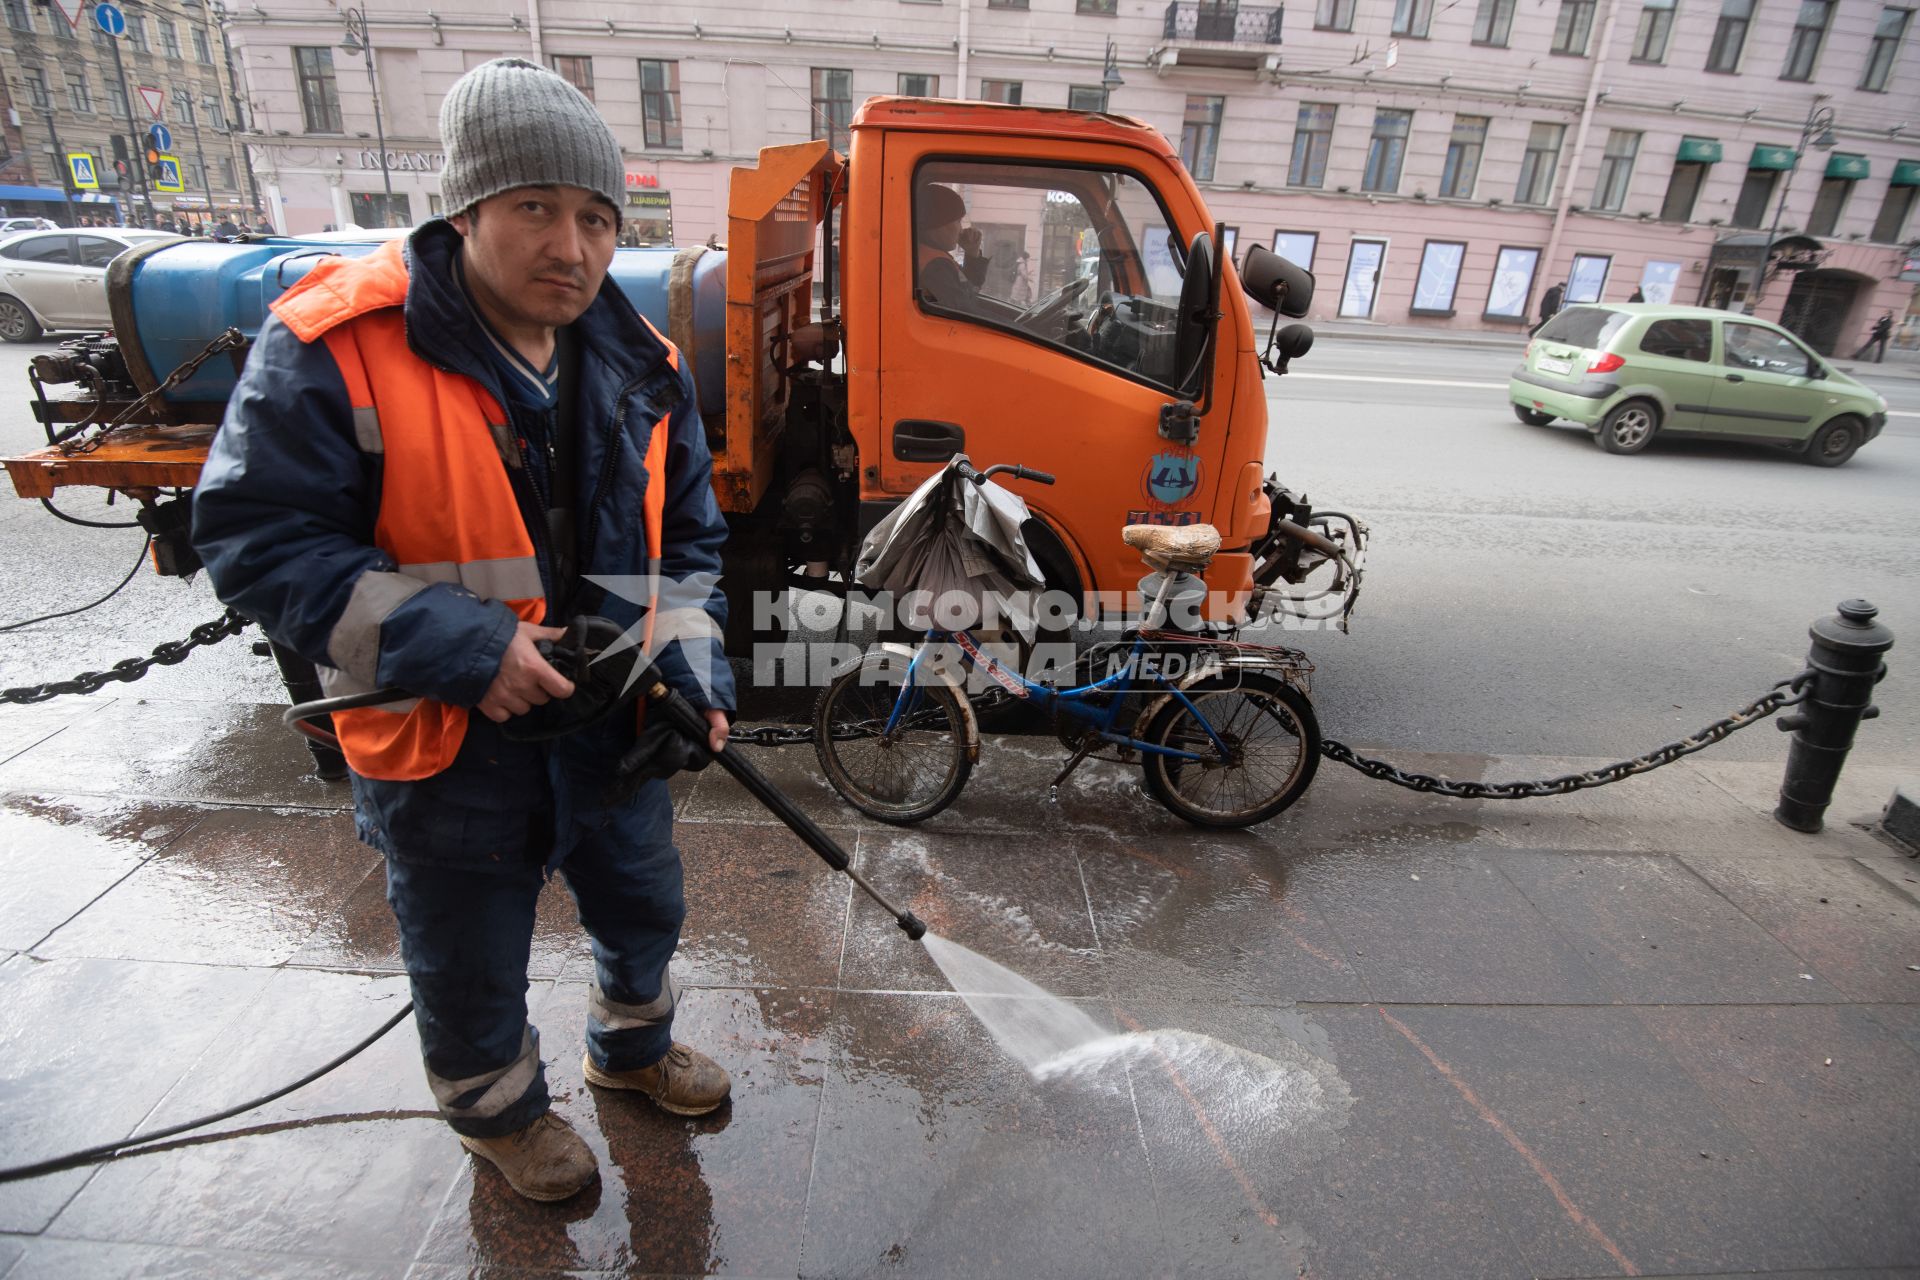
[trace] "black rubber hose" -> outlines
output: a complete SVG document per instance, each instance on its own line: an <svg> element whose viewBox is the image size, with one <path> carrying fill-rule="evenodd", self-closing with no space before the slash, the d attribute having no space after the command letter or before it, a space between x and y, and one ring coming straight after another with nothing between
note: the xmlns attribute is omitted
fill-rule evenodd
<svg viewBox="0 0 1920 1280"><path fill-rule="evenodd" d="M88 1148L29 1164L0 1169L0 1184L36 1177L130 1155L142 1154L144 1148L169 1138L255 1109L308 1085L343 1065L370 1047L412 1013L414 1004L410 1001L377 1029L354 1046L301 1078L268 1093L218 1112L148 1133Z"/></svg>
<svg viewBox="0 0 1920 1280"><path fill-rule="evenodd" d="M71 609L27 619L0 627L0 633L15 631L37 623L80 614L100 606L115 596L129 584L142 566L153 539L148 534L132 566L120 582L106 594L91 603Z"/></svg>

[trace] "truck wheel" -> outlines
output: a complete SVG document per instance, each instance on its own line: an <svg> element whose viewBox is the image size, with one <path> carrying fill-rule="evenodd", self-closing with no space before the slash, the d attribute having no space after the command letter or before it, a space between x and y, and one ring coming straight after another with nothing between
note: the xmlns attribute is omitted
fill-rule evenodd
<svg viewBox="0 0 1920 1280"><path fill-rule="evenodd" d="M1864 434L1857 419L1844 416L1825 423L1812 438L1803 456L1804 460L1813 465L1824 467L1837 467L1850 459L1863 442Z"/></svg>
<svg viewBox="0 0 1920 1280"><path fill-rule="evenodd" d="M1643 399L1634 399L1623 402L1608 413L1600 426L1597 439L1603 449L1614 454L1635 454L1645 450L1659 427L1660 411L1656 403Z"/></svg>
<svg viewBox="0 0 1920 1280"><path fill-rule="evenodd" d="M1553 415L1534 410L1515 402L1512 406L1515 416L1524 424L1536 427L1543 427L1549 425L1555 420Z"/></svg>
<svg viewBox="0 0 1920 1280"><path fill-rule="evenodd" d="M43 334L43 328L27 307L12 296L0 295L0 339L13 343L24 343L38 340Z"/></svg>

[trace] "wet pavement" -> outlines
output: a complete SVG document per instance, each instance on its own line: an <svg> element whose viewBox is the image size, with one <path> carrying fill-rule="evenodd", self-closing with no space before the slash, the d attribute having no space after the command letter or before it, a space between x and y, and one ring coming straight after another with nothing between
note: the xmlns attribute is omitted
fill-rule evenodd
<svg viewBox="0 0 1920 1280"><path fill-rule="evenodd" d="M1780 765L1696 758L1611 789L1517 805L1421 798L1328 764L1301 805L1252 833L1201 833L1166 815L1119 766L1089 766L1049 805L1050 741L994 739L960 802L917 830L881 827L844 808L818 778L810 748L754 749L757 760L854 853L862 872L945 935L1035 981L1115 1033L1177 1029L1214 1058L1144 1051L1105 1071L1040 1083L997 1047L927 956L715 770L675 783L691 910L676 968L685 991L675 1030L733 1072L732 1105L697 1121L583 1085L579 1059L591 962L562 890L543 897L530 984L556 1104L597 1152L602 1182L561 1206L519 1201L435 1120L410 1022L313 1087L153 1153L0 1187L0 1280L52 1277L1077 1276L1281 1277L1920 1276L1920 868L1863 829L1900 774L1864 764L1850 770L1824 835L1799 836L1767 816ZM353 841L344 786L316 781L273 707L97 698L0 711L0 1164L177 1124L299 1076L372 1030L407 999L379 859ZM1471 779L1536 776L1584 761L1399 753L1400 764Z"/></svg>

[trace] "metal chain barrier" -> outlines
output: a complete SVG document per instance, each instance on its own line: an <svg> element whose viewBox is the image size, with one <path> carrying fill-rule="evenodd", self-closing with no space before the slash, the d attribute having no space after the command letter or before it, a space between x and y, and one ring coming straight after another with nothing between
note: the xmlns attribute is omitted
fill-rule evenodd
<svg viewBox="0 0 1920 1280"><path fill-rule="evenodd" d="M1326 758L1347 765L1370 777L1415 791L1465 799L1517 800L1564 794L1613 783L1668 765L1804 699L1807 686L1816 673L1808 669L1775 684L1770 692L1741 709L1683 739L1665 745L1643 755L1585 772L1541 780L1489 783L1460 781L1405 771L1385 761L1360 756L1345 744L1331 739L1322 740L1321 751Z"/></svg>
<svg viewBox="0 0 1920 1280"><path fill-rule="evenodd" d="M209 359L220 353L245 349L250 342L237 327L229 327L205 346L200 352L174 369L162 382L130 404L115 421L89 433L83 425L80 431L60 441L58 446L64 455L83 454L97 449L111 433L143 416L151 405L168 391L185 382Z"/></svg>
<svg viewBox="0 0 1920 1280"><path fill-rule="evenodd" d="M112 682L129 683L146 676L154 667L178 665L197 649L215 644L228 637L237 635L250 624L250 620L229 608L220 618L194 627L185 640L162 643L153 649L150 656L122 660L107 670L83 672L71 679L0 690L0 706L34 704L69 694L93 694Z"/></svg>

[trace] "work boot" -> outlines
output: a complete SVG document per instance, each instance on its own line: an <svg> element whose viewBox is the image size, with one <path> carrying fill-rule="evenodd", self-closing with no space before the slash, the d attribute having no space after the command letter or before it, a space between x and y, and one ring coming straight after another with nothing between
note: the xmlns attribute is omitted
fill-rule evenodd
<svg viewBox="0 0 1920 1280"><path fill-rule="evenodd" d="M589 1083L608 1088L636 1090L644 1093L665 1111L684 1116L700 1116L714 1111L726 1101L730 1090L730 1078L727 1072L707 1056L675 1041L664 1057L652 1065L634 1070L618 1072L596 1066L589 1053L584 1060L585 1078Z"/></svg>
<svg viewBox="0 0 1920 1280"><path fill-rule="evenodd" d="M458 1135L463 1146L494 1165L515 1192L533 1201L550 1202L567 1199L591 1184L598 1175L597 1164L592 1151L565 1120L549 1110L523 1129L500 1137L486 1138Z"/></svg>

